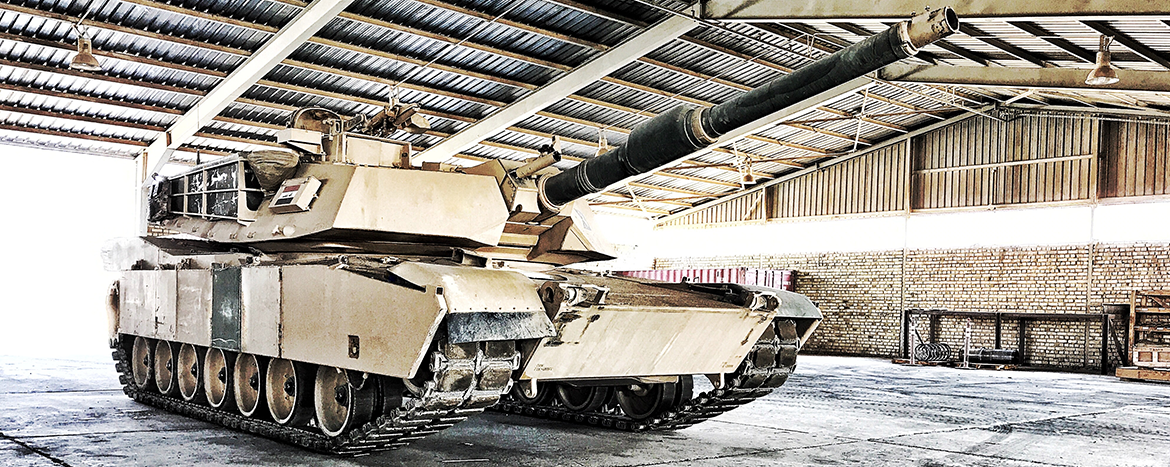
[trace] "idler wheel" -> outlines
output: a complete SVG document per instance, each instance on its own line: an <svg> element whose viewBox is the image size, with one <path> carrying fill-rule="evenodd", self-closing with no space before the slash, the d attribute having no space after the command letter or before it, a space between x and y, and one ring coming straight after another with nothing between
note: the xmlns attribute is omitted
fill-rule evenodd
<svg viewBox="0 0 1170 467"><path fill-rule="evenodd" d="M538 382L536 385L536 393L530 394L530 385L526 382L520 382L513 385L511 395L513 399L522 404L535 406L544 404L550 400L553 395L552 384Z"/></svg>
<svg viewBox="0 0 1170 467"><path fill-rule="evenodd" d="M667 411L675 406L678 383L660 383L658 384L637 384L621 387L617 390L616 399L623 412L629 417L635 420L643 420L651 418Z"/></svg>
<svg viewBox="0 0 1170 467"><path fill-rule="evenodd" d="M175 356L170 342L163 340L159 340L155 346L153 367L156 385L160 393L166 395L170 395L175 389Z"/></svg>
<svg viewBox="0 0 1170 467"><path fill-rule="evenodd" d="M207 401L214 408L224 407L231 397L234 355L217 348L210 348L207 352L204 364L203 383Z"/></svg>
<svg viewBox="0 0 1170 467"><path fill-rule="evenodd" d="M203 387L202 381L204 353L191 344L182 344L176 360L176 381L180 395L185 401L191 401L196 398Z"/></svg>
<svg viewBox="0 0 1170 467"><path fill-rule="evenodd" d="M256 416L262 400L263 388L265 377L262 372L259 359L253 354L241 354L236 360L232 379L234 399L241 414L251 417Z"/></svg>
<svg viewBox="0 0 1170 467"><path fill-rule="evenodd" d="M609 399L611 392L610 387L601 386L589 387L578 387L563 383L557 385L556 392L557 398L570 410L576 412L590 412L599 409Z"/></svg>
<svg viewBox="0 0 1170 467"><path fill-rule="evenodd" d="M319 425L326 436L335 437L365 423L374 417L377 395L376 384L365 384L359 389L350 381L348 373L340 368L321 366L316 371L314 398L315 411Z"/></svg>
<svg viewBox="0 0 1170 467"><path fill-rule="evenodd" d="M310 368L306 365L283 359L273 359L268 362L265 381L263 389L268 408L273 420L282 425L290 425L297 426L306 424L313 416L313 393L314 377Z"/></svg>
<svg viewBox="0 0 1170 467"><path fill-rule="evenodd" d="M152 378L153 362L152 347L150 343L146 338L140 337L136 337L132 349L132 360L131 362L133 379L136 386L141 389L146 389Z"/></svg>

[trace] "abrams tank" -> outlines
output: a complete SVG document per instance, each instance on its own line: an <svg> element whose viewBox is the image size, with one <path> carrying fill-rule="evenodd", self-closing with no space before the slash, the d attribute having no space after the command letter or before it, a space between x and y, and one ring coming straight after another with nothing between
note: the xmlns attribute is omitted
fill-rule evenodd
<svg viewBox="0 0 1170 467"><path fill-rule="evenodd" d="M654 170L718 141L719 136L813 95L908 56L959 27L953 12L945 8L913 19L721 105L705 109L678 107L635 128L626 145L561 172L551 166L561 158L555 139L526 164L495 160L465 169L438 164L411 165L411 144L386 138L397 130L426 131L415 106L395 102L374 118L346 118L321 108L296 111L277 138L289 151L260 151L222 158L154 184L149 199L149 222L172 235L113 240L102 252L108 268L122 272L109 295L110 340L126 394L142 403L319 451L356 455L396 448L489 409L633 431L682 428L740 406L779 387L794 370L797 352L822 318L809 299L791 292L736 284L658 283L565 269L572 264L613 258L610 245L597 234L586 196L626 178ZM708 380L712 389L697 395L695 379Z"/></svg>

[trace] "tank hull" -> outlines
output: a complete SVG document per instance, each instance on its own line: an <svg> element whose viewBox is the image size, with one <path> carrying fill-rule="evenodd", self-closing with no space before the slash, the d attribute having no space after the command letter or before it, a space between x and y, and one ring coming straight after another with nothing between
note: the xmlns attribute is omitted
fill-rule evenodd
<svg viewBox="0 0 1170 467"><path fill-rule="evenodd" d="M142 402L315 449L348 455L398 447L419 433L378 434L379 443L363 438L397 424L420 423L418 416L444 419L443 426L502 402L505 409L518 388L554 384L561 388L602 387L613 393L632 384L675 391L696 376L722 381L740 378L744 361L754 359L763 341L768 353L791 355L770 370L787 377L800 342L794 323L783 352L773 341L777 324L801 322L802 336L811 333L821 314L793 297L774 301L776 291L730 291L711 284L666 284L573 272L531 273L461 264L446 258L297 253L273 256L229 251L180 249L164 240L122 241L113 250L139 258L110 263L129 265L111 292L111 341L125 377L126 392ZM344 417L330 414L339 410L330 399L299 403L288 385L319 391L346 388ZM756 382L779 385L784 378L767 376ZM344 384L327 377L336 373L348 378ZM305 372L325 381L303 382ZM680 409L689 397L667 405Z"/></svg>

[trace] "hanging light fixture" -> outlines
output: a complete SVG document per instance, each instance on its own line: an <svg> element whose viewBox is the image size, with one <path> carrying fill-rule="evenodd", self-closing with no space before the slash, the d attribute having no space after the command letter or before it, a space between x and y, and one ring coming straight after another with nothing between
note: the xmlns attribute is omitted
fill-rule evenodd
<svg viewBox="0 0 1170 467"><path fill-rule="evenodd" d="M740 153L738 149L738 140L733 141L733 151L736 158L735 164L741 176L741 185L745 186L757 182L751 166L752 162L750 156Z"/></svg>
<svg viewBox="0 0 1170 467"><path fill-rule="evenodd" d="M741 183L745 185L755 184L756 178L750 167L750 162L747 166L746 170L742 173L741 178Z"/></svg>
<svg viewBox="0 0 1170 467"><path fill-rule="evenodd" d="M599 127L598 130L598 141L595 156L600 156L607 152L611 149L603 132L603 129Z"/></svg>
<svg viewBox="0 0 1170 467"><path fill-rule="evenodd" d="M89 36L86 27L82 24L92 10L93 5L92 2L83 15L72 25L77 34L77 53L70 62L69 68L80 71L91 72L97 72L102 70L101 64L93 54L91 38ZM105 2L103 2L99 9L105 6Z"/></svg>
<svg viewBox="0 0 1170 467"><path fill-rule="evenodd" d="M92 52L92 43L90 38L83 34L79 34L77 44L77 53L70 63L69 68L76 70L90 72L96 72L102 70L101 64Z"/></svg>
<svg viewBox="0 0 1170 467"><path fill-rule="evenodd" d="M1109 50L1109 46L1114 38L1110 36L1101 35L1099 45L1099 49L1096 55L1096 61L1095 66L1086 78L1085 83L1089 85L1100 86L1113 84L1119 81L1115 70L1111 64L1111 56Z"/></svg>

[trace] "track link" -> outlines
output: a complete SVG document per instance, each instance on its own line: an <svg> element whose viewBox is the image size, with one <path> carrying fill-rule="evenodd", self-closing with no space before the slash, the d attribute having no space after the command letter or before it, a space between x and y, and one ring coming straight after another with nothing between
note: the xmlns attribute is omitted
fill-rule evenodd
<svg viewBox="0 0 1170 467"><path fill-rule="evenodd" d="M645 420L635 420L625 416L612 400L594 412L573 412L562 405L553 396L547 402L537 405L524 404L506 395L492 410L510 413L627 431L648 431L682 429L722 414L771 393L773 389L781 386L795 369L797 352L799 345L795 322L790 319L778 318L772 322L772 327L764 333L735 372L725 375L725 386L708 391L678 405L656 417Z"/></svg>
<svg viewBox="0 0 1170 467"><path fill-rule="evenodd" d="M519 355L513 343L477 343L453 345L443 344L431 352L428 370L432 377L421 385L421 395L405 400L402 407L393 409L371 421L332 438L308 428L284 426L270 421L249 417L201 404L163 395L137 386L132 378L129 345L134 336L123 335L112 343L113 355L124 391L132 399L164 410L284 442L319 452L356 456L396 449L418 439L450 427L472 415L483 412L511 389L511 374L519 365Z"/></svg>

